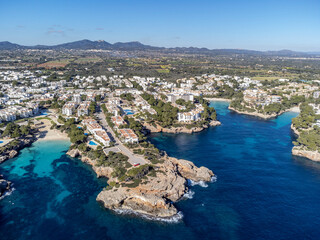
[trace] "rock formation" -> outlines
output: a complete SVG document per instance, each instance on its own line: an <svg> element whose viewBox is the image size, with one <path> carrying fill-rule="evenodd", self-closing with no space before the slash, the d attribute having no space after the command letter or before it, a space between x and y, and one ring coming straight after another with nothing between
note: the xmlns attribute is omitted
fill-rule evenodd
<svg viewBox="0 0 320 240"><path fill-rule="evenodd" d="M113 210L129 210L135 212L144 214L155 217L160 217L164 218L174 216L178 211L172 203L181 199L188 190L187 180L189 179L195 181L210 181L214 175L212 171L204 167L197 168L192 162L184 160L179 160L175 158L164 156L161 163L156 164L155 167L157 170L155 176L148 176L144 179L136 186L130 187L112 176L113 169L109 167L97 167L94 160L84 156L79 157L82 161L92 165L94 171L97 173L98 177L105 177L109 178L108 182L117 182L118 186L111 189L105 188L97 197L97 201L101 202L104 207ZM70 150L67 154L72 156L76 156L81 153L76 150Z"/></svg>
<svg viewBox="0 0 320 240"><path fill-rule="evenodd" d="M10 190L11 184L11 182L4 179L2 175L0 175L0 197L2 197L6 192Z"/></svg>
<svg viewBox="0 0 320 240"><path fill-rule="evenodd" d="M307 158L311 160L320 162L320 153L318 151L314 151L304 150L303 148L295 146L292 150L292 154L298 156Z"/></svg>
<svg viewBox="0 0 320 240"><path fill-rule="evenodd" d="M186 127L187 125L183 127L176 127L166 128L159 126L161 125L156 124L156 126L146 123L144 123L143 126L151 132L156 132L175 133L187 133L191 134L192 133L200 132L209 127L208 125L204 125L201 127L196 127L190 128L190 129ZM211 121L209 125L212 126L217 126L221 124L219 121Z"/></svg>
<svg viewBox="0 0 320 240"><path fill-rule="evenodd" d="M292 150L292 154L298 156L307 158L311 160L320 162L320 153L317 151L312 151L307 149L303 146L294 146ZM300 132L299 134L298 128L297 130L291 123L291 128L295 135L299 136ZM311 129L304 129L306 131Z"/></svg>

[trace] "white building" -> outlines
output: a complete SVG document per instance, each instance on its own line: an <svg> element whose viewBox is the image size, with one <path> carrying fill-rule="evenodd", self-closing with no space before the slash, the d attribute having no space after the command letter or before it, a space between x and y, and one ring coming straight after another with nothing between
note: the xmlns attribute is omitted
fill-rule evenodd
<svg viewBox="0 0 320 240"><path fill-rule="evenodd" d="M78 105L74 102L69 102L65 103L65 104L62 109L62 114L67 115L65 116L70 116L74 114L72 113L74 113L77 106Z"/></svg>

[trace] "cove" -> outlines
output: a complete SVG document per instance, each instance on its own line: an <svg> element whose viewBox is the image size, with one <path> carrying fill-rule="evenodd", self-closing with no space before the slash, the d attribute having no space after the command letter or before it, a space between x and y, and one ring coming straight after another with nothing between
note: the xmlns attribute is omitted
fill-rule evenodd
<svg viewBox="0 0 320 240"><path fill-rule="evenodd" d="M0 165L0 171L6 178L14 183L15 192L0 201L0 239L156 239L319 239L320 233L318 226L320 219L320 164L304 159L292 157L291 152L293 136L290 130L291 119L297 114L288 112L273 120L267 121L230 112L227 108L228 104L224 102L213 102L222 125L194 134L152 134L149 139L159 148L166 151L171 156L192 161L199 166L203 165L213 170L218 177L217 181L204 187L199 185L191 186L190 199L180 201L176 205L183 214L183 219L176 223L153 221L130 215L120 215L104 209L95 201L96 196L106 184L106 179L97 179L91 168L77 159L71 158L65 154L70 143L65 141L37 141L29 148L24 149L19 156Z"/></svg>

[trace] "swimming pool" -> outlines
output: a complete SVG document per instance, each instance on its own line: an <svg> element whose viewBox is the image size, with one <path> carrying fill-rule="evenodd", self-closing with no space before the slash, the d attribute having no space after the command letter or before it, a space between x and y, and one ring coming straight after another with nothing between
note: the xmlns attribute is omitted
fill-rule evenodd
<svg viewBox="0 0 320 240"><path fill-rule="evenodd" d="M124 109L126 110L122 110L124 111L126 115L133 115L134 113L134 111L130 109Z"/></svg>
<svg viewBox="0 0 320 240"><path fill-rule="evenodd" d="M89 144L90 145L94 146L97 145L94 141L90 141Z"/></svg>
<svg viewBox="0 0 320 240"><path fill-rule="evenodd" d="M47 110L45 110L41 112L40 115L42 115L47 116L48 114Z"/></svg>

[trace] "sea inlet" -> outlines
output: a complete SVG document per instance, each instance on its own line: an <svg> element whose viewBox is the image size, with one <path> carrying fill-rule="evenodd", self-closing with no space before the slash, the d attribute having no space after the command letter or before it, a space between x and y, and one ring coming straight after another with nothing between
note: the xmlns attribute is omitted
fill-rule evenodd
<svg viewBox="0 0 320 240"><path fill-rule="evenodd" d="M66 141L37 141L30 147L23 150L19 156L0 165L0 171L6 178L14 183L14 191L0 201L0 239L55 239L131 239L172 239L176 240L203 239L319 239L320 233L320 164L306 159L291 156L293 135L290 129L291 119L298 114L290 112L285 113L273 120L264 120L230 112L226 102L213 102L222 125L193 134L167 134L159 133L150 135L149 140L160 149L164 150L171 156L192 161L197 165L209 167L217 176L217 182L206 184L191 183L188 199L179 201L176 205L183 215L182 219L169 222L152 220L133 215L121 214L106 210L94 199L106 184L106 179L97 179L91 168L77 159L71 158L65 154L70 143Z"/></svg>

